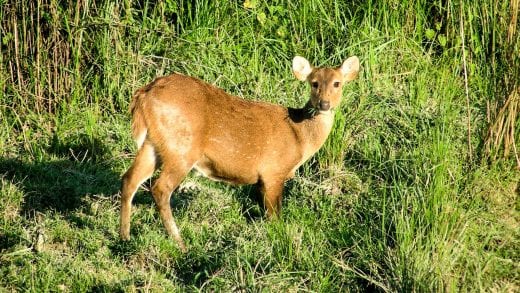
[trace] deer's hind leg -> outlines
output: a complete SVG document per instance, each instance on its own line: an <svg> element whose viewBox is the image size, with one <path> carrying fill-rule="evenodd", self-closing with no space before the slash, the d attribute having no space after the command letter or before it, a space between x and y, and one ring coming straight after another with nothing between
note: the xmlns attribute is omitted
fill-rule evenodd
<svg viewBox="0 0 520 293"><path fill-rule="evenodd" d="M162 170L158 178L152 188L152 194L155 201L163 224L169 236L175 240L182 251L186 251L185 245L183 241L179 230L173 217L170 204L170 200L172 193L179 185L189 172L194 164L196 156L194 156L195 151L191 150L186 153L182 153L177 150L163 150L160 156L162 159Z"/></svg>
<svg viewBox="0 0 520 293"><path fill-rule="evenodd" d="M124 175L122 179L121 204L120 217L120 237L124 240L130 240L130 228L131 206L132 200L137 190L142 183L153 175L156 165L156 155L153 146L146 141L138 151L135 159L132 165Z"/></svg>

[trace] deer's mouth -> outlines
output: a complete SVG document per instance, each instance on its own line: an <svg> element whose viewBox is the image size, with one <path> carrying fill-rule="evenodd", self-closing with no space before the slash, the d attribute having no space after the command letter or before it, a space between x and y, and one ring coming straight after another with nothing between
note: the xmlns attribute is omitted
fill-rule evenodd
<svg viewBox="0 0 520 293"><path fill-rule="evenodd" d="M308 108L312 116L319 114L324 114L328 113L333 110L335 109L331 106L330 101L326 100L318 99L315 99L311 100L310 105L311 107Z"/></svg>
<svg viewBox="0 0 520 293"><path fill-rule="evenodd" d="M330 101L320 100L318 104L318 110L323 111L327 111L332 108L330 106Z"/></svg>

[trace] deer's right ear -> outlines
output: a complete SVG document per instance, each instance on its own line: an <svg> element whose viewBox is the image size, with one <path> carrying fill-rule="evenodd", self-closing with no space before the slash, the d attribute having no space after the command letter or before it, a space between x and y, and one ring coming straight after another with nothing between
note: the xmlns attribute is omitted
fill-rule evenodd
<svg viewBox="0 0 520 293"><path fill-rule="evenodd" d="M352 56L345 60L340 68L340 70L343 76L345 82L346 81L351 81L357 78L359 71L360 63L359 65L359 60L357 56Z"/></svg>
<svg viewBox="0 0 520 293"><path fill-rule="evenodd" d="M303 57L299 56L295 56L293 60L292 67L293 72L296 78L301 81L306 81L308 76L312 71L313 69L308 60L307 60Z"/></svg>

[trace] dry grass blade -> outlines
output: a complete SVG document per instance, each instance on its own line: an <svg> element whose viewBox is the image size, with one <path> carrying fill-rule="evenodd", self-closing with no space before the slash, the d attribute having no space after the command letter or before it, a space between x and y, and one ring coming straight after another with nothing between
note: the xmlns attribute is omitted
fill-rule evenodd
<svg viewBox="0 0 520 293"><path fill-rule="evenodd" d="M493 152L493 161L498 157L500 147L503 145L503 154L504 158L508 157L512 149L517 162L517 169L520 169L520 160L516 146L515 127L518 117L518 112L520 108L520 87L516 87L510 94L502 107L498 113L493 124L489 128L485 143L486 152L489 158Z"/></svg>
<svg viewBox="0 0 520 293"><path fill-rule="evenodd" d="M509 43L513 43L513 36L515 35L517 26L518 18L518 12L520 8L520 0L511 0L511 12L512 12L510 24L508 30L508 39Z"/></svg>
<svg viewBox="0 0 520 293"><path fill-rule="evenodd" d="M464 76L465 94L466 98L467 118L467 126L468 128L467 139L469 158L470 161L472 161L472 156L473 150L472 152L471 137L471 113L469 95L468 77L467 70L466 53L465 42L464 23L463 14L464 16L463 9L463 3L461 0L460 11L460 31L462 47L463 68Z"/></svg>

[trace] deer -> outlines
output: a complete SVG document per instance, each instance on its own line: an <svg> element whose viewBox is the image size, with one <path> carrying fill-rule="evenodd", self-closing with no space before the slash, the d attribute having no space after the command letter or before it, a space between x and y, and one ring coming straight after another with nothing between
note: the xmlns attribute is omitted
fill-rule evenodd
<svg viewBox="0 0 520 293"><path fill-rule="evenodd" d="M187 250L173 217L170 204L171 195L192 169L211 179L236 184L257 184L267 219L278 217L281 209L283 188L286 181L294 177L296 170L322 147L332 129L336 109L340 106L343 85L357 78L359 70L359 59L355 56L349 57L338 68L314 67L304 57L296 56L292 62L292 71L298 80L310 83L310 98L302 108L290 108L265 102L247 100L228 94L223 90L199 79L178 73L158 78L135 92L130 104L132 137L137 145L137 152L133 162L122 178L120 218L120 236L123 241L130 240L131 202L140 185L150 178L159 167L163 168L150 189L167 234L174 239L181 251Z"/></svg>

